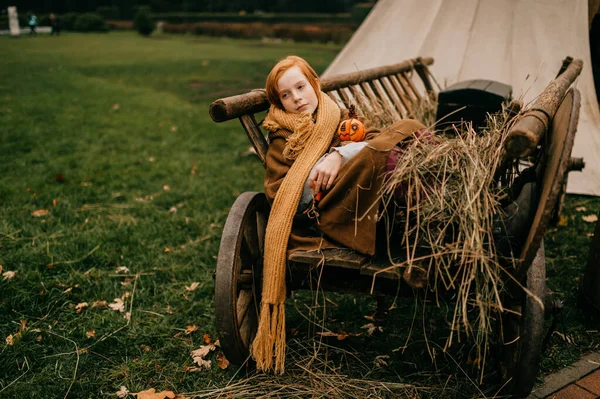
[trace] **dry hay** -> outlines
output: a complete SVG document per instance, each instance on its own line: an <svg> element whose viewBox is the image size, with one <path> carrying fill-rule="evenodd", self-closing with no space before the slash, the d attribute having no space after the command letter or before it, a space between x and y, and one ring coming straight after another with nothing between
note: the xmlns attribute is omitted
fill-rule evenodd
<svg viewBox="0 0 600 399"><path fill-rule="evenodd" d="M344 399L379 398L417 399L421 397L423 393L431 393L435 388L418 388L414 385L400 382L389 382L365 378L354 378L345 372L350 362L355 372L358 367L364 376L372 371L356 358L354 354L313 339L305 340L293 339L288 344L288 351L286 357L286 373L282 375L274 375L269 373L255 372L241 379L232 378L226 386L219 388L209 388L196 392L186 393L186 397L195 398L260 399L279 398ZM243 372L244 364L239 371Z"/></svg>
<svg viewBox="0 0 600 399"><path fill-rule="evenodd" d="M446 342L446 349L464 333L475 338L480 364L484 365L488 346L489 334L492 330L497 311L504 311L501 300L504 283L507 278L505 268L512 265L513 259L500 259L494 246L493 227L502 211L500 202L508 194L495 178L501 167L503 145L513 119L505 112L489 118L489 127L479 134L468 124L456 129L452 137L438 135L426 140L414 139L405 144L405 151L399 158L396 168L389 176L382 189L388 215L393 214L396 222L388 224L392 245L403 249L403 257L395 259L391 247L389 255L394 267L402 267L408 274L414 268L425 271L427 288L435 295L449 291L456 301L451 320L451 330ZM393 194L399 186L402 195ZM393 233L392 226L403 231Z"/></svg>

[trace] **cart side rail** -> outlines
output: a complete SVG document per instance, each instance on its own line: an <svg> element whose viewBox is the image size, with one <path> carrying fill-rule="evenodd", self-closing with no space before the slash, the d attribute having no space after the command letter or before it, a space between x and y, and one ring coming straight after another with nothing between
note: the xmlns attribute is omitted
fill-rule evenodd
<svg viewBox="0 0 600 399"><path fill-rule="evenodd" d="M418 57L397 64L373 68L346 74L338 75L321 79L321 89L337 102L347 108L353 103L360 110L378 107L398 119L413 116L414 109L425 98L435 99L437 95L432 83L432 76L428 67L433 64L433 59L429 57L425 58ZM218 123L238 118L249 138L264 167L268 144L258 122L256 121L255 114L267 110L270 105L264 89L256 89L249 92L216 100L211 105L209 111L211 118Z"/></svg>

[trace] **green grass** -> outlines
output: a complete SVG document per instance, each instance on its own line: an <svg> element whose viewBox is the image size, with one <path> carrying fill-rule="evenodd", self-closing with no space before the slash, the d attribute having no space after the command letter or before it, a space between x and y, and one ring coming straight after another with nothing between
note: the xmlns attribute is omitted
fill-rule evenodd
<svg viewBox="0 0 600 399"><path fill-rule="evenodd" d="M279 58L292 53L305 57L320 73L331 61L340 47L311 44L263 44L259 42L166 35L165 40L146 39L129 32L106 35L76 35L0 38L0 154L0 263L5 271L17 271L15 278L0 281L0 338L17 334L21 320L27 320L27 329L13 345L0 344L0 397L21 398L60 397L93 398L116 392L122 384L133 392L153 387L187 393L225 384L236 371L214 368L202 373L188 373L183 367L193 365L189 352L201 346L205 332L214 337L213 276L221 231L231 205L240 192L262 190L263 170L258 160L242 156L249 143L237 121L216 124L208 117L208 107L214 99L262 86L269 69ZM557 329L574 340L570 344L553 334L542 363L545 373L572 362L600 343L596 325L589 324L576 299L594 225L582 221L580 215L600 212L600 199L567 197L568 226L551 229L547 239L549 285L566 303ZM438 362L432 367L423 337L414 332L406 353L391 351L403 345L410 331L412 303L392 312L383 333L376 338L354 337L339 344L363 361L348 367L371 377L446 388L441 397L470 397L478 392L450 358L437 350ZM341 294L332 298L339 304L328 312L329 328L359 333L367 315L374 311L373 301ZM112 301L128 292L134 295L124 300L132 312L130 324L120 313L107 308L91 309L92 301ZM289 325L306 334L306 322L291 309ZM388 368L375 369L372 364L377 355L390 355ZM468 349L451 354L464 366ZM198 325L200 330L189 335L181 334L187 325ZM118 266L129 267L129 277L114 274ZM77 314L74 306L86 301L91 306ZM33 217L33 211L47 209L48 216ZM193 282L201 283L194 292L185 290ZM438 314L425 323L436 326ZM583 204L587 212L574 210ZM94 338L85 334L94 329Z"/></svg>

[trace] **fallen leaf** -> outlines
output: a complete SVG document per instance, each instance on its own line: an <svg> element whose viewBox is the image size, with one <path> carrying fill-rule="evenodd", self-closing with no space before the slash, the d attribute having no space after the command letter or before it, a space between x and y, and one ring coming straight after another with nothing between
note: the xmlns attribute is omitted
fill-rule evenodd
<svg viewBox="0 0 600 399"><path fill-rule="evenodd" d="M383 328L380 326L375 326L372 322L361 327L363 329L367 329L368 334L371 335L372 335L377 332L383 332Z"/></svg>
<svg viewBox="0 0 600 399"><path fill-rule="evenodd" d="M587 233L586 236L589 237L593 237L594 235L594 233Z"/></svg>
<svg viewBox="0 0 600 399"><path fill-rule="evenodd" d="M173 206L173 208L172 206L169 210L169 213L175 213L177 212L177 208Z"/></svg>
<svg viewBox="0 0 600 399"><path fill-rule="evenodd" d="M32 211L32 216L37 217L46 216L50 214L49 210L44 209L40 209L33 212Z"/></svg>
<svg viewBox="0 0 600 399"><path fill-rule="evenodd" d="M155 389L153 388L152 388L145 391L142 391L137 393L133 393L133 395L137 396L138 399L174 399L176 395L171 391L162 391L157 393Z"/></svg>
<svg viewBox="0 0 600 399"><path fill-rule="evenodd" d="M590 223L594 223L598 221L598 217L594 214L589 214L591 215L582 216L582 219L586 222Z"/></svg>
<svg viewBox="0 0 600 399"><path fill-rule="evenodd" d="M210 368L212 362L202 359L212 351L213 351L217 348L213 345L201 345L199 349L190 352L190 355L196 364L201 367Z"/></svg>
<svg viewBox="0 0 600 399"><path fill-rule="evenodd" d="M218 353L217 358L217 366L221 369L226 369L229 365L230 364L228 360L225 357L223 353Z"/></svg>
<svg viewBox="0 0 600 399"><path fill-rule="evenodd" d="M374 361L376 367L379 368L387 367L388 365L387 360L389 360L389 356L387 355L379 355L381 356L377 356Z"/></svg>
<svg viewBox="0 0 600 399"><path fill-rule="evenodd" d="M169 247L165 247L164 250L165 253L171 252L171 249Z"/></svg>
<svg viewBox="0 0 600 399"><path fill-rule="evenodd" d="M203 336L203 340L205 344L211 344L212 340L209 334L204 334Z"/></svg>
<svg viewBox="0 0 600 399"><path fill-rule="evenodd" d="M112 109L114 110L118 110L120 109L120 105L118 104L113 104Z"/></svg>
<svg viewBox="0 0 600 399"><path fill-rule="evenodd" d="M42 335L38 335L36 338L36 342L41 342L43 338Z"/></svg>
<svg viewBox="0 0 600 399"><path fill-rule="evenodd" d="M123 317L128 321L130 320L131 316L131 312L126 312Z"/></svg>
<svg viewBox="0 0 600 399"><path fill-rule="evenodd" d="M108 305L107 301L103 300L98 300L94 302L93 303L91 307L92 308L100 308L107 307Z"/></svg>
<svg viewBox="0 0 600 399"><path fill-rule="evenodd" d="M52 202L53 207L56 207L57 205L57 200L55 199L53 199L53 204Z"/></svg>
<svg viewBox="0 0 600 399"><path fill-rule="evenodd" d="M169 185L163 185L163 190L165 191L169 191L171 189Z"/></svg>
<svg viewBox="0 0 600 399"><path fill-rule="evenodd" d="M81 313L83 310L84 309L88 307L88 303L86 302L82 302L84 303L80 303L75 306L76 313Z"/></svg>
<svg viewBox="0 0 600 399"><path fill-rule="evenodd" d="M216 347L220 347L220 341L218 339L214 342L214 346Z"/></svg>
<svg viewBox="0 0 600 399"><path fill-rule="evenodd" d="M124 303L122 299L120 298L115 298L114 301L115 302L108 305L108 306L115 311L124 312Z"/></svg>
<svg viewBox="0 0 600 399"><path fill-rule="evenodd" d="M9 280L15 277L15 276L17 272L15 271L7 271L2 274L3 278L3 280Z"/></svg>
<svg viewBox="0 0 600 399"><path fill-rule="evenodd" d="M2 264L1 266L0 264L0 274L2 274L3 268Z"/></svg>
<svg viewBox="0 0 600 399"><path fill-rule="evenodd" d="M115 393L117 397L122 398L124 398L129 395L129 391L128 390L125 386L121 386L119 390Z"/></svg>
<svg viewBox="0 0 600 399"><path fill-rule="evenodd" d="M195 282L190 285L191 286L186 286L185 289L190 292L191 292L197 289L199 285L199 282Z"/></svg>
<svg viewBox="0 0 600 399"><path fill-rule="evenodd" d="M201 62L201 66L208 66L209 64L209 60L204 60Z"/></svg>
<svg viewBox="0 0 600 399"><path fill-rule="evenodd" d="M147 345L146 345L143 344L139 346L146 352L150 352L151 351L151 347Z"/></svg>
<svg viewBox="0 0 600 399"><path fill-rule="evenodd" d="M566 216L560 216L559 220L557 224L559 226L563 227L568 225L568 217Z"/></svg>
<svg viewBox="0 0 600 399"><path fill-rule="evenodd" d="M95 335L95 330L91 329L93 330L90 330L86 332L86 336L88 339L94 337Z"/></svg>
<svg viewBox="0 0 600 399"><path fill-rule="evenodd" d="M583 212L587 210L587 208L583 206L581 206L574 209L579 212Z"/></svg>
<svg viewBox="0 0 600 399"><path fill-rule="evenodd" d="M27 320L20 320L19 327L19 331L26 331L28 330L27 325Z"/></svg>
<svg viewBox="0 0 600 399"><path fill-rule="evenodd" d="M11 346L15 345L14 344L14 336L11 334L5 338L6 344L10 345Z"/></svg>
<svg viewBox="0 0 600 399"><path fill-rule="evenodd" d="M128 278L125 279L125 280L120 283L123 287L126 287L130 285L133 280L134 279Z"/></svg>
<svg viewBox="0 0 600 399"><path fill-rule="evenodd" d="M201 367L189 366L184 366L183 370L190 373L202 371L202 369Z"/></svg>
<svg viewBox="0 0 600 399"><path fill-rule="evenodd" d="M121 297L122 300L124 300L130 297L131 296L131 292L125 292Z"/></svg>
<svg viewBox="0 0 600 399"><path fill-rule="evenodd" d="M170 131L173 132L177 131L177 128L174 124L172 127L171 125Z"/></svg>
<svg viewBox="0 0 600 399"><path fill-rule="evenodd" d="M198 331L199 327L195 325L188 325L187 327L186 325L186 330L185 335L189 335L196 331Z"/></svg>
<svg viewBox="0 0 600 399"><path fill-rule="evenodd" d="M337 333L329 331L325 332L318 332L317 334L322 337L335 337L340 341L345 339L348 338L349 335L346 333L340 332L342 333Z"/></svg>
<svg viewBox="0 0 600 399"><path fill-rule="evenodd" d="M156 161L156 158L154 157L149 157L148 160L148 162L152 162L151 163Z"/></svg>
<svg viewBox="0 0 600 399"><path fill-rule="evenodd" d="M116 268L115 273L123 273L127 274L131 272L130 271L127 266L120 266Z"/></svg>

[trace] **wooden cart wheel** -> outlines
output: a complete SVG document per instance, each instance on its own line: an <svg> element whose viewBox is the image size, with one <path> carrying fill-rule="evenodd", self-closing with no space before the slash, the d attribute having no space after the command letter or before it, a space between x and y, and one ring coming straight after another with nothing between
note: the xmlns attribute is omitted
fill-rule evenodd
<svg viewBox="0 0 600 399"><path fill-rule="evenodd" d="M528 396L534 385L539 369L544 331L544 300L546 289L545 280L546 274L544 246L542 241L535 258L528 270L525 278L524 285L531 294L522 293L521 297L513 299L510 305L510 310L514 312L506 315L503 322L503 337L504 341L501 368L504 391L516 398L523 398Z"/></svg>
<svg viewBox="0 0 600 399"><path fill-rule="evenodd" d="M216 326L221 346L226 357L232 364L242 364L249 357L249 347L257 331L260 300L264 242L264 238L267 219L268 205L264 193L246 192L237 198L230 211L224 227L219 250L215 280L215 298Z"/></svg>

